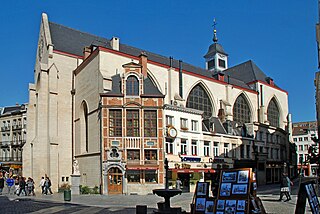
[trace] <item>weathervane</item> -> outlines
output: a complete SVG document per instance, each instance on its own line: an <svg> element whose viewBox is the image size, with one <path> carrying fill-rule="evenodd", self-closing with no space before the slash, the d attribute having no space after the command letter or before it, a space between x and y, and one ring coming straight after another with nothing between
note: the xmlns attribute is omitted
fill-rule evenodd
<svg viewBox="0 0 320 214"><path fill-rule="evenodd" d="M215 43L217 43L218 39L216 34L217 30L216 32L216 27L217 23L215 18L214 18L213 22L213 26L212 24L214 31L213 29L214 34L213 41Z"/></svg>

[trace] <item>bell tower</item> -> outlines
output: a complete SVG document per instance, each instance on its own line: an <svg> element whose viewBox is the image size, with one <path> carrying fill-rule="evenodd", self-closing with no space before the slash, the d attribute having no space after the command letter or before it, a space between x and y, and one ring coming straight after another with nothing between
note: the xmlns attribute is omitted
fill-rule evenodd
<svg viewBox="0 0 320 214"><path fill-rule="evenodd" d="M218 42L216 26L217 24L215 18L214 20L213 29L214 27L213 34L214 32L213 39L213 44L210 45L208 51L204 57L206 61L206 69L213 72L217 72L222 71L228 68L228 55L224 50L222 46Z"/></svg>

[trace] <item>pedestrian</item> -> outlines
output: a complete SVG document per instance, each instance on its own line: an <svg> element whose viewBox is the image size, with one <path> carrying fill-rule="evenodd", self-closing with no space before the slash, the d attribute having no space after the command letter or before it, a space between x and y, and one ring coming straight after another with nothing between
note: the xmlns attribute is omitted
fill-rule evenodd
<svg viewBox="0 0 320 214"><path fill-rule="evenodd" d="M26 184L27 186L27 190L28 196L33 195L34 196L35 195L34 190L34 182L32 178L30 177L29 177Z"/></svg>
<svg viewBox="0 0 320 214"><path fill-rule="evenodd" d="M48 176L47 178L46 176L45 183L45 194L47 195L49 191L51 195L52 194L53 194L51 190L51 181Z"/></svg>
<svg viewBox="0 0 320 214"><path fill-rule="evenodd" d="M288 201L291 200L290 192L290 188L291 182L287 175L284 173L283 173L281 178L280 189L280 196L279 201L282 201L283 195L285 195L287 199L284 201Z"/></svg>
<svg viewBox="0 0 320 214"><path fill-rule="evenodd" d="M40 182L39 187L41 187L41 191L43 195L45 192L45 178L43 177L42 176Z"/></svg>
<svg viewBox="0 0 320 214"><path fill-rule="evenodd" d="M2 195L2 193L4 186L5 180L2 173L0 173L0 195Z"/></svg>
<svg viewBox="0 0 320 214"><path fill-rule="evenodd" d="M19 191L19 178L20 177L14 176L14 182L15 190L14 194L16 194L17 195Z"/></svg>
<svg viewBox="0 0 320 214"><path fill-rule="evenodd" d="M176 184L176 189L179 189L180 191L182 183L180 179L178 178L177 177Z"/></svg>
<svg viewBox="0 0 320 214"><path fill-rule="evenodd" d="M8 190L8 194L11 194L11 190L13 185L14 185L14 179L10 177L9 176L6 180L6 182Z"/></svg>
<svg viewBox="0 0 320 214"><path fill-rule="evenodd" d="M18 195L19 197L22 192L23 190L26 197L27 196L26 189L25 191L26 185L25 178L21 176L19 176L19 191L17 195Z"/></svg>

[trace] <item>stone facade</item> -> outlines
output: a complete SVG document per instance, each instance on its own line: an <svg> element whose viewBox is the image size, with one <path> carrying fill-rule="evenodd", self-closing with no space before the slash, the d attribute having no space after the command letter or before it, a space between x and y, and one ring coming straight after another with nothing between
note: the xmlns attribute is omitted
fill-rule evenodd
<svg viewBox="0 0 320 214"><path fill-rule="evenodd" d="M164 185L163 159L168 157L170 170L178 172L172 177L174 181L182 166L181 157L186 162L198 162L198 163L182 163L190 169L197 169L200 174L217 168L219 164L226 167L239 167L250 166L257 171L259 183L277 183L281 171L290 165L290 146L289 135L291 123L288 119L289 114L288 103L288 93L275 85L272 78L268 77L251 61L232 67L228 65L228 56L215 39L204 59L205 66L208 70L197 67L135 48L121 44L119 38L108 40L84 33L49 22L46 14L43 14L40 30L38 49L35 68L35 83L30 85L28 138L24 150L29 155L23 157L24 175L39 178L46 174L52 179L55 191L62 184L69 181L72 170L72 159L78 159L82 185L91 187L98 186L103 194L112 194L110 183L116 181L122 187L114 192L123 194L140 193L149 193L152 189ZM147 110L156 112L157 136L145 137L144 116ZM118 128L112 125L110 112L112 110L121 110L122 122L119 136L113 136L113 130ZM131 126L132 130L129 134L127 124L136 120L127 118L127 111L137 110L139 128ZM170 128L165 120L166 116L174 116L177 120L186 119L183 123L189 123L187 128L176 124ZM187 139L187 153L182 155L181 146L181 139ZM129 155L139 154L139 160L128 160ZM156 159L151 161L144 157L156 155ZM150 177L156 176L155 182L147 182ZM204 175L195 175L195 179L203 179ZM168 129L176 136L168 136ZM132 136L137 128L139 134Z"/></svg>
<svg viewBox="0 0 320 214"><path fill-rule="evenodd" d="M0 133L0 163L1 161L0 169L5 171L13 175L22 175L22 148L26 141L27 113L28 105L24 104L20 105L18 104L15 106L10 106L4 107L0 109L0 124L1 128Z"/></svg>

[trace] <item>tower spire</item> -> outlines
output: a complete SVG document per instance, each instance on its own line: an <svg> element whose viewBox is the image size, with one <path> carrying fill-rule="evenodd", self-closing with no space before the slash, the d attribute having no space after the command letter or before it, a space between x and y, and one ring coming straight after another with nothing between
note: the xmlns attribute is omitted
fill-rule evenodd
<svg viewBox="0 0 320 214"><path fill-rule="evenodd" d="M218 39L216 33L217 32L216 29L217 22L216 24L216 19L214 18L213 22L214 22L212 26L213 26L213 34L214 32L213 41L215 43L217 43Z"/></svg>

